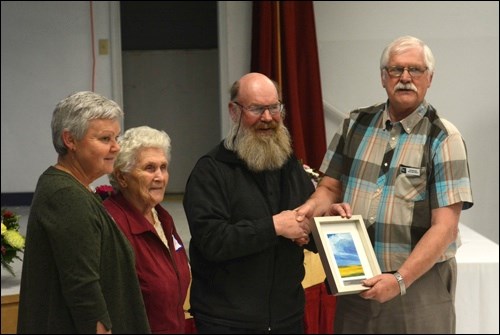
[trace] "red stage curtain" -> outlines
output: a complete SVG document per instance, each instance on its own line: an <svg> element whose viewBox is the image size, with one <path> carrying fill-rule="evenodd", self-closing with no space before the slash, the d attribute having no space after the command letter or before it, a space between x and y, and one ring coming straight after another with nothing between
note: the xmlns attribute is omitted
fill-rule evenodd
<svg viewBox="0 0 500 335"><path fill-rule="evenodd" d="M334 334L334 321L336 306L336 297L332 295L329 295L325 284L323 282L320 287L321 287L320 299L320 310L319 329L321 334Z"/></svg>
<svg viewBox="0 0 500 335"><path fill-rule="evenodd" d="M290 131L293 141L294 152L301 161L316 169L320 167L324 155L326 151L326 140L322 96L313 4L313 1L253 1L252 51L251 66L251 71L263 73L279 83L282 90L282 98L286 108L286 114L285 123ZM306 334L322 333L327 334L333 334L333 323L336 298L327 294L325 285L322 283L305 289L306 296L305 319Z"/></svg>
<svg viewBox="0 0 500 335"><path fill-rule="evenodd" d="M305 334L334 334L333 326L336 303L336 297L328 294L324 283L319 283L321 284L314 285L305 289L306 299L306 303L304 320L305 328Z"/></svg>
<svg viewBox="0 0 500 335"><path fill-rule="evenodd" d="M326 151L326 140L322 97L313 5L313 1L253 1L252 51L251 66L251 71L265 74L280 84L287 115L284 121L291 133L295 153L302 162L316 169L320 167L324 155Z"/></svg>
<svg viewBox="0 0 500 335"><path fill-rule="evenodd" d="M306 305L304 318L305 332L307 334L316 334L323 333L319 331L320 327L320 323L321 289L321 284L318 284L305 289L305 297Z"/></svg>
<svg viewBox="0 0 500 335"><path fill-rule="evenodd" d="M194 318L191 317L186 319L185 328L185 334L197 334L197 330L195 325Z"/></svg>

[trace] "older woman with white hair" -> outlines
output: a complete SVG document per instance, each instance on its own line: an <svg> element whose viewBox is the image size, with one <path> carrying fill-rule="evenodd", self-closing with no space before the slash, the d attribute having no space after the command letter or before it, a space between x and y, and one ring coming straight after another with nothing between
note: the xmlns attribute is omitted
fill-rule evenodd
<svg viewBox="0 0 500 335"><path fill-rule="evenodd" d="M190 270L186 251L170 214L161 206L169 178L168 168L170 160L171 142L169 137L165 132L145 126L127 129L118 142L121 148L114 165L114 172L108 176L116 192L106 199L103 203L134 248L136 256L136 267L152 333L184 333L186 321L183 307L190 282Z"/></svg>
<svg viewBox="0 0 500 335"><path fill-rule="evenodd" d="M20 290L19 314L17 333L44 333L53 334L90 333L146 333L150 331L138 280L135 272L133 250L89 185L98 178L112 171L114 161L120 148L116 140L119 134L123 113L117 103L93 92L84 91L73 94L59 102L54 110L51 123L53 144L58 155L57 163L46 170L39 178L32 203L28 223Z"/></svg>

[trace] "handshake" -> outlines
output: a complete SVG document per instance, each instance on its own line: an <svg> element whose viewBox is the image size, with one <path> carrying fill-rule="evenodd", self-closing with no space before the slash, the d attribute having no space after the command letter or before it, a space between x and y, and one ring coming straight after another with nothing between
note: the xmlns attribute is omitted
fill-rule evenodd
<svg viewBox="0 0 500 335"><path fill-rule="evenodd" d="M313 223L313 216L336 215L349 218L352 216L352 210L350 204L343 202L328 204L322 207L317 205L315 201L309 199L305 204L293 210L286 210L273 216L273 220L276 234L290 239L300 246L309 243L309 236Z"/></svg>
<svg viewBox="0 0 500 335"><path fill-rule="evenodd" d="M298 210L285 210L273 216L273 220L276 233L278 236L282 236L291 240L300 246L304 245L309 243L309 235L311 231L310 223L310 219L299 215Z"/></svg>

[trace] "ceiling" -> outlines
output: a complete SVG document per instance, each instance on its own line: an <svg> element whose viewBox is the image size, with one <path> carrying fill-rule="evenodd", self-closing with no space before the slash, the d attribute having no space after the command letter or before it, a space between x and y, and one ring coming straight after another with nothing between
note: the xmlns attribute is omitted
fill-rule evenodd
<svg viewBox="0 0 500 335"><path fill-rule="evenodd" d="M216 49L218 45L217 16L217 1L120 1L121 20L122 50L157 50L180 49Z"/></svg>

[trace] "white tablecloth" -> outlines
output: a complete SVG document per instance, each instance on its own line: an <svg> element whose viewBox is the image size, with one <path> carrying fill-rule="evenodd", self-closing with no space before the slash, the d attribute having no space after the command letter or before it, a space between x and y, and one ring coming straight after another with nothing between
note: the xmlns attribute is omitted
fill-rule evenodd
<svg viewBox="0 0 500 335"><path fill-rule="evenodd" d="M455 303L457 320L457 334L499 334L499 245L488 239L465 225L460 224L460 229L462 241L462 245L458 250L456 257L458 270L456 299Z"/></svg>

